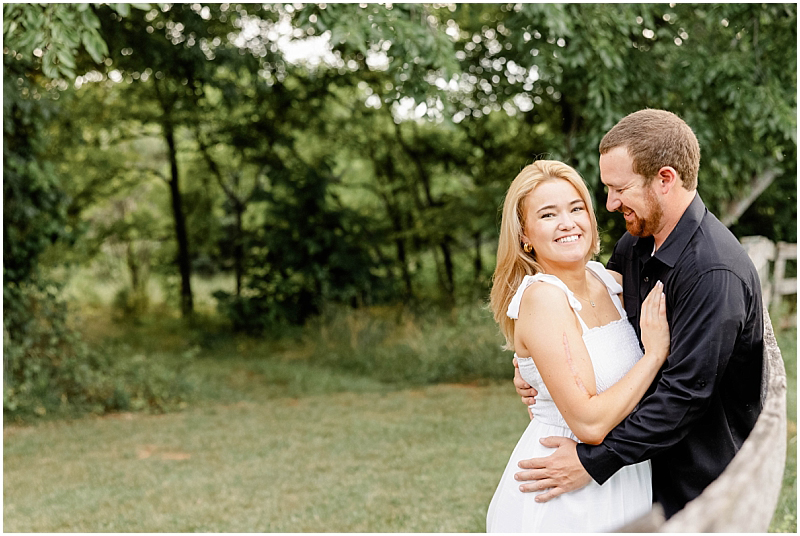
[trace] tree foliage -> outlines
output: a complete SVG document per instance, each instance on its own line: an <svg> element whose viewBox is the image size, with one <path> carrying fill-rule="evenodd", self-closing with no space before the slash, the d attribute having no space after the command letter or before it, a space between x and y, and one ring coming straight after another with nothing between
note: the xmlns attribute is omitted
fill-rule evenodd
<svg viewBox="0 0 800 536"><path fill-rule="evenodd" d="M505 123L529 122L546 126L547 145L543 152L529 152L529 158L544 153L575 166L594 188L598 207L605 199L599 184L596 148L603 134L624 115L645 107L670 109L694 127L703 151L699 191L712 210L722 214L765 179L764 173L774 171L775 186L753 210L775 215L772 192L779 189L789 192L786 217L793 211L793 188L785 188L795 179L796 143L796 6L744 4L679 5L527 4L464 5L429 10L424 26L434 26L450 37L449 45L435 48L442 56L427 55L428 74L417 79L426 92L415 101L427 102L429 108L441 98L460 128L483 121L486 115L506 113ZM395 55L395 45L406 37L400 25L383 27L378 12L395 10L372 5L359 17L349 17L359 27L332 44L345 61L358 61L366 50L382 50L389 41L387 76L402 77L405 71ZM338 21L344 31L344 13L358 8L335 5L307 8L311 14L299 20L321 31ZM600 225L609 231L604 242L609 246L622 232L621 225L600 209ZM789 240L796 236L791 218L775 218L773 222ZM406 96L396 93L382 96L390 103ZM447 60L458 57L460 66L454 70ZM444 98L440 88L453 86ZM364 40L360 47L353 44L355 38ZM396 48L402 58L403 47Z"/></svg>
<svg viewBox="0 0 800 536"><path fill-rule="evenodd" d="M4 22L3 28L4 46L15 52L20 60L24 58L33 62L43 73L45 77L52 79L75 79L81 51L87 53L95 63L101 63L109 53L107 44L100 32L100 21L94 10L100 4L18 4L4 4L3 9ZM131 4L109 4L109 8L123 17L130 15ZM148 4L133 4L133 8L146 9Z"/></svg>
<svg viewBox="0 0 800 536"><path fill-rule="evenodd" d="M490 283L500 206L509 183L525 164L543 157L563 160L578 169L592 189L606 253L625 228L619 218L603 209L606 197L599 181L597 146L604 133L624 115L645 107L670 109L692 125L702 148L699 190L706 204L740 235L762 233L774 240L796 241L796 5L792 4L301 4L4 5L4 268L6 301L21 284L34 284L45 259L84 263L115 250L128 266L128 298L151 270L181 277L179 304L186 315L192 312L191 273L232 272L237 291L216 293L221 306L238 329L273 332L286 323L304 323L331 302L355 306L380 303L447 306L486 297ZM318 51L302 54L293 51L313 43Z"/></svg>
<svg viewBox="0 0 800 536"><path fill-rule="evenodd" d="M179 377L149 365L128 369L125 362L115 361L110 353L99 353L87 347L69 323L69 313L57 283L41 268L43 254L53 246L69 247L75 244L79 235L76 215L69 212L88 200L77 200L66 192L76 193L58 165L63 159L51 151L60 137L52 125L70 121L61 76L71 76L83 46L94 57L104 50L104 42L97 42L96 16L84 7L69 6L5 5L4 10L4 115L3 120L4 176L3 351L4 373L3 408L12 415L42 415L52 410L75 408L100 412L123 409L164 408L184 395L185 387ZM127 6L118 7L119 13L127 12ZM73 34L82 36L83 41L74 39Z"/></svg>

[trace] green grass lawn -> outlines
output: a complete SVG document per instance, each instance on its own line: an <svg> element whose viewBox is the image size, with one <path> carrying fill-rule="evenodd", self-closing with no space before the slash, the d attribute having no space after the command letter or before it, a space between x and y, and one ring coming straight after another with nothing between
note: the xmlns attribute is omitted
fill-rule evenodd
<svg viewBox="0 0 800 536"><path fill-rule="evenodd" d="M12 532L121 532L250 532L471 532L484 530L485 511L507 458L528 418L509 385L479 387L446 385L385 393L345 393L211 405L156 417L140 414L44 423L33 427L6 427L4 431L4 530Z"/></svg>
<svg viewBox="0 0 800 536"><path fill-rule="evenodd" d="M320 360L320 338L270 341L245 338L213 338L207 325L194 332L181 331L180 322L162 318L123 328L95 317L87 323L90 342L107 337L152 361L186 360L187 346L192 357L185 371L195 390L186 410L159 415L127 413L70 420L50 419L27 425L4 424L4 530L14 532L483 532L486 508L509 455L528 420L510 382L418 386L381 383L382 372L374 377L330 368L337 363ZM788 373L788 456L781 497L769 531L796 532L796 333L788 330L778 337ZM384 359L402 359L404 352L377 354ZM353 344L356 351L372 344L370 337ZM421 341L419 346L438 353L442 347Z"/></svg>
<svg viewBox="0 0 800 536"><path fill-rule="evenodd" d="M4 427L4 529L11 532L482 532L486 507L509 454L528 418L508 385L478 387L445 385L410 390L273 398L225 404L208 404L179 413L160 415L130 414L43 423L35 426ZM787 468L785 488L771 531L795 532L797 511L789 501L796 497L796 454Z"/></svg>

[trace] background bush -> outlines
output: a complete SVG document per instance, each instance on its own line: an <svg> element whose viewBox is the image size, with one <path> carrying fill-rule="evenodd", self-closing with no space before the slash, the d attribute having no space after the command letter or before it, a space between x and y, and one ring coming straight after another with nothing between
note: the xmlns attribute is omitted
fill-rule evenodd
<svg viewBox="0 0 800 536"><path fill-rule="evenodd" d="M113 411L143 410L160 412L179 407L191 391L191 386L184 377L184 366L166 366L158 361L158 355L136 354L120 345L88 346L78 331L69 322L70 313L66 303L56 296L57 286L52 284L43 289L30 285L15 286L15 299L5 302L4 319L14 319L12 337L8 322L4 330L4 381L3 404L4 414L12 420L47 415L74 415L86 412L100 414Z"/></svg>
<svg viewBox="0 0 800 536"><path fill-rule="evenodd" d="M468 382L508 379L513 373L510 354L500 348L504 342L485 304L469 307L460 307L447 311L431 310L415 313L403 307L376 307L351 311L342 307L332 307L320 317L312 321L305 331L305 342L313 352L312 360L324 366L371 377L384 382L417 385L445 382Z"/></svg>

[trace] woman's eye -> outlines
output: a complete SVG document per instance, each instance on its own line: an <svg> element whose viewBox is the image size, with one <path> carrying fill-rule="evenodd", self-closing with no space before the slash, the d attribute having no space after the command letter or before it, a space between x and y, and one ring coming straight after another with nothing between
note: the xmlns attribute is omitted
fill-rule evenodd
<svg viewBox="0 0 800 536"><path fill-rule="evenodd" d="M584 207L579 206L575 206L572 211L574 212L578 212L584 210Z"/></svg>
<svg viewBox="0 0 800 536"><path fill-rule="evenodd" d="M542 219L555 216L555 214L553 213L543 213L541 216Z"/></svg>

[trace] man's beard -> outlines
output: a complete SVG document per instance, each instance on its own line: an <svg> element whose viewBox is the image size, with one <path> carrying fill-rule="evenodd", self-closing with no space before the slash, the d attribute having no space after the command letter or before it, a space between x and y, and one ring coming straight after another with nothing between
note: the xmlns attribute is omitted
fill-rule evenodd
<svg viewBox="0 0 800 536"><path fill-rule="evenodd" d="M640 218L634 211L634 219L630 221L626 219L626 228L629 233L634 236L640 237L653 236L661 227L661 223L663 216L663 210L654 193L648 187L645 197L645 205L649 213L647 218ZM623 213L627 207L622 206L619 210Z"/></svg>

